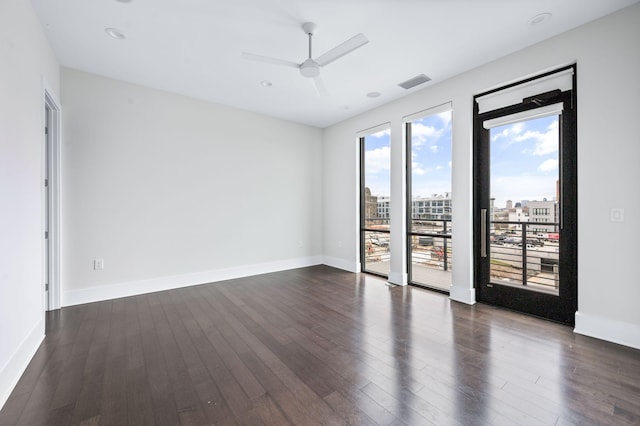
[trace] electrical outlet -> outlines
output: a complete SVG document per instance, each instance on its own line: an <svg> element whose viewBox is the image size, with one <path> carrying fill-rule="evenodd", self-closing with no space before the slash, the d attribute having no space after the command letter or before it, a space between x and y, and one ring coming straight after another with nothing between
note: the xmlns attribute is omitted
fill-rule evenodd
<svg viewBox="0 0 640 426"><path fill-rule="evenodd" d="M103 270L104 268L104 259L94 259L94 264L93 262L94 270Z"/></svg>
<svg viewBox="0 0 640 426"><path fill-rule="evenodd" d="M624 209L620 208L611 208L610 211L610 222L624 222Z"/></svg>

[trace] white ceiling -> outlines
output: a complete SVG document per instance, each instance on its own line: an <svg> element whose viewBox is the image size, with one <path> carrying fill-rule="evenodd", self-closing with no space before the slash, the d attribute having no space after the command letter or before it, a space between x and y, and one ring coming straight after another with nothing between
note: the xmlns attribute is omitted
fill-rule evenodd
<svg viewBox="0 0 640 426"><path fill-rule="evenodd" d="M639 0L83 0L31 0L61 65L72 68L314 126L325 127L388 102L635 3ZM360 32L365 34L369 43L323 68L320 72L330 96L319 97L310 79L301 76L297 69L244 60L240 55L244 51L301 63L307 56L307 38L300 26L308 20L318 25L314 39L314 58ZM409 90L402 89L397 84L422 73L432 78L431 82ZM552 19L536 26L527 23L531 18L543 12L552 12ZM117 40L105 34L105 28L116 28L126 35L126 40ZM366 93L381 92L378 98L368 98ZM272 87L262 87L262 80L272 81Z"/></svg>

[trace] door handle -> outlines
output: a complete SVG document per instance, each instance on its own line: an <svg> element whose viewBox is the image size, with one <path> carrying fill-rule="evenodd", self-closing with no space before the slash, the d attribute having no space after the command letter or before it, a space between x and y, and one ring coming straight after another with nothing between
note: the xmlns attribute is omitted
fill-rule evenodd
<svg viewBox="0 0 640 426"><path fill-rule="evenodd" d="M486 258L487 256L487 237L486 233L487 229L486 230L487 209L480 209L480 253L481 257Z"/></svg>

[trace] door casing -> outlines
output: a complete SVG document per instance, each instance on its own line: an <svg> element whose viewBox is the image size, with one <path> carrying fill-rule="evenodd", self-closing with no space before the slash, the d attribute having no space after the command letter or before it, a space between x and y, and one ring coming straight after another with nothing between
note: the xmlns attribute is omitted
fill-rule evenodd
<svg viewBox="0 0 640 426"><path fill-rule="evenodd" d="M547 104L562 102L564 106L560 119L560 203L561 243L559 248L560 286L558 296L541 293L492 283L489 287L489 256L485 257L480 256L483 241L489 247L489 238L482 239L482 209L489 209L489 157L488 153L489 131L482 126L486 120L539 108L540 104L531 102L522 103L479 114L478 103L474 101L474 145L473 149L474 179L473 202L474 208L473 222L474 230L474 283L477 301L492 304L574 326L577 307L578 278L577 273L577 207L577 129L576 78L575 64L573 67L573 89L558 94L545 100ZM485 230L489 230L488 215L484 219ZM486 92L475 97L485 96Z"/></svg>

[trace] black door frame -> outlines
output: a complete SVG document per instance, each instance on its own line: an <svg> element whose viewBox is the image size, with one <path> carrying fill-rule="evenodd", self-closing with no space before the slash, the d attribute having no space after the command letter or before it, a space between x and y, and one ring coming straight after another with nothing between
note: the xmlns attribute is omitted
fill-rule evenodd
<svg viewBox="0 0 640 426"><path fill-rule="evenodd" d="M577 307L577 205L577 114L576 91L576 66L572 65L474 97L473 150L473 176L474 180L473 199L474 212L473 217L474 241L474 283L477 301L499 306L574 326ZM559 153L560 169L560 236L559 259L560 284L558 296L493 283L489 284L490 256L481 257L482 244L489 248L489 237L481 235L483 218L485 230L489 229L489 217L481 214L481 209L490 210L489 201L489 130L483 128L483 123L487 120L539 108L544 105L550 105L563 102L563 111L560 117L560 149ZM547 93L535 99L525 99L522 103L479 114L477 98L555 73L573 68L573 89L565 92L556 91Z"/></svg>

